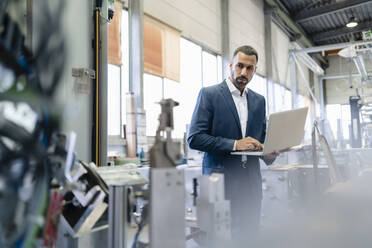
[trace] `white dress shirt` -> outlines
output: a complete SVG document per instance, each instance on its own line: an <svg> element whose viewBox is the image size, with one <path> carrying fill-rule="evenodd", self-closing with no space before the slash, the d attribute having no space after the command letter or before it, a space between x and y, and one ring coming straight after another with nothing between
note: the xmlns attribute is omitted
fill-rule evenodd
<svg viewBox="0 0 372 248"><path fill-rule="evenodd" d="M230 78L229 76L226 80L227 84L228 87L230 91L235 104L236 109L238 113L239 118L241 127L242 136L244 139L246 132L246 126L248 119L248 103L246 93L247 95L248 89L246 86L242 94L241 95L240 90L235 87ZM233 150L236 150L236 142L235 140Z"/></svg>

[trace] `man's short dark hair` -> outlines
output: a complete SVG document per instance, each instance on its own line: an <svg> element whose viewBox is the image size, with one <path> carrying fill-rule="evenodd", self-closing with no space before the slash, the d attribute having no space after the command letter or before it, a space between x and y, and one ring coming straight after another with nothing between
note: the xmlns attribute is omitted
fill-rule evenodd
<svg viewBox="0 0 372 248"><path fill-rule="evenodd" d="M241 52L247 55L255 55L256 57L256 62L258 62L258 54L256 50L253 47L246 45L238 47L234 52L233 57L234 58L237 54L237 53Z"/></svg>

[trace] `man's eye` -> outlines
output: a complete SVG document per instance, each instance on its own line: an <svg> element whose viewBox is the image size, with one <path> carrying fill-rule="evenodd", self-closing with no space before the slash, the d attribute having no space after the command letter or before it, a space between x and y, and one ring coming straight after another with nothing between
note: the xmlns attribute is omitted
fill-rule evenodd
<svg viewBox="0 0 372 248"><path fill-rule="evenodd" d="M250 71L254 69L254 67L253 66L249 66L248 65L247 70L251 70Z"/></svg>
<svg viewBox="0 0 372 248"><path fill-rule="evenodd" d="M242 69L244 66L241 64L237 64L238 67Z"/></svg>

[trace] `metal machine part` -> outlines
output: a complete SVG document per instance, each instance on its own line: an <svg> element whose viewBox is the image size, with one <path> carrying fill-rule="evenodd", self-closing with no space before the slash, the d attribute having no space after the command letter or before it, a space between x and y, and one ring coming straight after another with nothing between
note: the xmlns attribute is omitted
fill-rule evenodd
<svg viewBox="0 0 372 248"><path fill-rule="evenodd" d="M212 248L227 247L231 240L231 224L230 205L230 201L225 199L224 182L224 175L222 174L213 173L211 176L204 175L199 178L200 190L200 196L197 200L197 221L201 230L207 233L206 246Z"/></svg>
<svg viewBox="0 0 372 248"><path fill-rule="evenodd" d="M62 217L62 222L66 225L70 235L73 237L79 237L84 234L91 232L97 222L105 212L108 206L108 188L106 184L94 170L94 169L82 162L79 162L78 168L72 176L72 182L81 186L80 189L75 189L65 192L64 197L65 205L63 206Z"/></svg>
<svg viewBox="0 0 372 248"><path fill-rule="evenodd" d="M150 151L150 162L151 168L170 168L175 167L177 161L181 159L180 147L180 143L172 141L171 134L173 127L173 107L178 105L178 103L171 99L165 99L160 102L162 112L159 117L159 126L156 133L155 143L154 144Z"/></svg>
<svg viewBox="0 0 372 248"><path fill-rule="evenodd" d="M343 178L339 168L336 163L329 145L326 138L321 134L316 121L315 120L312 135L312 144L314 169L314 173L315 183L319 182L318 181L318 157L316 149L316 136L317 136L322 150L326 159L329 170L329 173L331 184L335 184L344 181L344 178ZM317 186L317 184L314 185Z"/></svg>
<svg viewBox="0 0 372 248"><path fill-rule="evenodd" d="M175 168L159 168L155 169L151 169L150 174L150 248L180 248L185 247L185 197L184 176L184 172Z"/></svg>
<svg viewBox="0 0 372 248"><path fill-rule="evenodd" d="M351 133L350 131L351 146L354 148L358 148L362 147L361 127L360 118L360 109L362 106L362 101L360 96L356 96L350 96L349 98L351 117Z"/></svg>
<svg viewBox="0 0 372 248"><path fill-rule="evenodd" d="M155 144L150 151L150 206L149 210L150 230L150 246L153 248L180 248L185 247L185 217L184 213L185 203L184 172L175 168L177 160L181 159L180 144L176 142L172 141L171 134L173 127L173 107L179 104L171 99L165 99L160 102L162 112L159 117L159 125L156 134Z"/></svg>
<svg viewBox="0 0 372 248"><path fill-rule="evenodd" d="M109 187L110 191L109 204L109 220L108 243L108 248L125 248L127 240L127 211L128 205L127 207L128 190L126 186L115 186L113 185Z"/></svg>

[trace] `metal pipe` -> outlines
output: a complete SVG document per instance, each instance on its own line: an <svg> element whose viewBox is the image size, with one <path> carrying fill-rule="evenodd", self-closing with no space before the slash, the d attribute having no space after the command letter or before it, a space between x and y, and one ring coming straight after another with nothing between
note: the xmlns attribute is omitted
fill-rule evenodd
<svg viewBox="0 0 372 248"><path fill-rule="evenodd" d="M95 28L94 31L95 35L94 42L94 50L95 54L94 63L94 69L96 73L95 82L93 89L93 124L92 131L93 135L92 140L92 159L98 167L99 163L99 144L100 140L99 138L100 134L99 109L99 100L100 102L99 96L100 72L100 62L101 58L100 57L101 53L100 46L101 36L100 31L101 33L100 24L100 7L103 7L99 3L99 1L96 2L96 7L94 11Z"/></svg>
<svg viewBox="0 0 372 248"><path fill-rule="evenodd" d="M229 27L229 0L220 0L221 10L221 45L222 51L221 55L222 59L222 66L223 78L225 78L229 71L228 68L230 60L230 37L229 32L230 34Z"/></svg>
<svg viewBox="0 0 372 248"><path fill-rule="evenodd" d="M321 77L318 78L319 89L320 105L321 118L322 120L326 119L325 103L324 98L324 89L323 80L325 80Z"/></svg>
<svg viewBox="0 0 372 248"><path fill-rule="evenodd" d="M362 80L364 80L368 79L368 75L365 64L363 56L360 54L359 53L358 57L360 68L361 73L362 77Z"/></svg>
<svg viewBox="0 0 372 248"><path fill-rule="evenodd" d="M358 57L354 57L352 58L356 67L358 71L359 75L363 77L363 75L360 67L359 62L357 58ZM349 67L349 70L351 70L351 64Z"/></svg>
<svg viewBox="0 0 372 248"><path fill-rule="evenodd" d="M372 41L364 41L360 42L360 41L358 42L350 42L335 44L328 45L318 46L307 48L296 50L290 50L290 52L297 53L313 53L326 51L330 50L341 49L349 46L356 45L365 45L372 44Z"/></svg>
<svg viewBox="0 0 372 248"><path fill-rule="evenodd" d="M108 220L109 224L108 237L108 248L123 248L127 247L127 227L126 229L127 221L127 211L128 207L127 202L128 194L127 190L127 186L111 185L109 188L110 193L109 194L109 208L108 212L109 216Z"/></svg>
<svg viewBox="0 0 372 248"><path fill-rule="evenodd" d="M292 101L291 105L293 109L297 107L297 80L296 65L294 59L295 54L290 54L289 59L290 75L291 91Z"/></svg>
<svg viewBox="0 0 372 248"><path fill-rule="evenodd" d="M306 83L305 84L306 87L312 98L315 103L319 103L318 102L313 93L310 87L310 86L309 82L305 76L305 75L302 69L300 64L299 63L296 58L296 56L294 53L292 56L300 72L301 76Z"/></svg>
<svg viewBox="0 0 372 248"><path fill-rule="evenodd" d="M349 76L349 74L341 74L337 75L327 75L321 76L318 78L322 80L331 79L339 79L348 78ZM354 77L360 77L360 74L356 73L352 73L351 76Z"/></svg>

